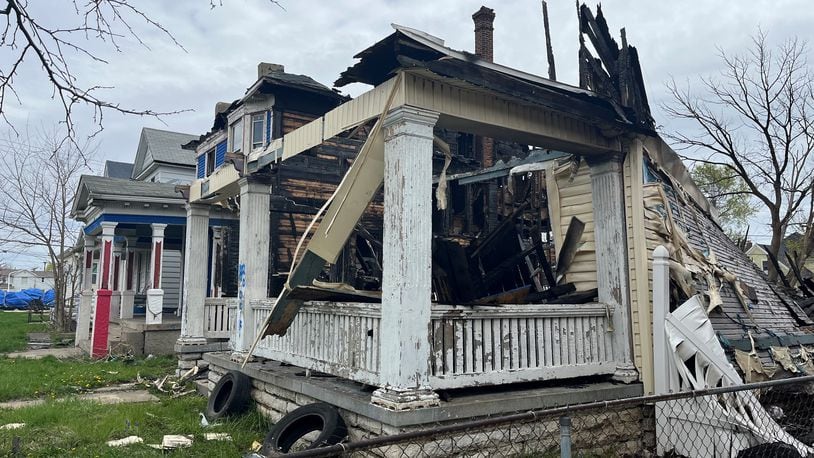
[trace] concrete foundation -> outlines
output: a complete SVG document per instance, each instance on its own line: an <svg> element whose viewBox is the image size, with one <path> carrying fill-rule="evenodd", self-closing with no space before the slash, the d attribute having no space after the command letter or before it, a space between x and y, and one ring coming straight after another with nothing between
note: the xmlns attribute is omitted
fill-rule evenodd
<svg viewBox="0 0 814 458"><path fill-rule="evenodd" d="M178 358L178 364L177 375L180 375L192 368L196 366L200 369L205 369L209 368L210 363L203 358L205 354L211 352L225 352L229 351L229 343L227 339L222 341L213 341L195 345L175 343L175 353Z"/></svg>
<svg viewBox="0 0 814 458"><path fill-rule="evenodd" d="M316 402L325 402L337 407L348 426L350 441L417 430L423 430L464 421L573 404L638 396L642 394L641 384L621 385L605 382L565 386L511 387L458 390L438 406L402 411L389 410L371 403L372 387L333 377L307 376L305 369L266 360L247 364L245 368L230 360L228 351L203 354L203 360L209 364L208 387L210 392L223 374L231 370L240 370L252 378L252 397L259 411L272 421L277 421L286 414L301 406ZM585 445L594 450L611 451L622 454L652 449L655 429L652 423L653 415L637 406L620 411L594 411L573 417L574 424L582 426L572 432L575 446ZM420 451L422 455L448 456L450 449L450 441L455 440L455 451L469 443L475 451L486 448L515 452L520 447L542 451L558 447L559 430L557 417L547 421L506 425L490 431L469 432L458 438L441 438L430 444L424 444ZM402 456L409 449L391 447L391 451L383 451L380 456Z"/></svg>
<svg viewBox="0 0 814 458"><path fill-rule="evenodd" d="M180 334L181 323L179 318L174 315L169 314L163 316L161 324L146 324L144 317L138 317L131 319L118 320L114 322L117 326L111 328L111 352L131 352L136 355L172 355L176 352L174 346ZM117 335L113 335L114 329Z"/></svg>

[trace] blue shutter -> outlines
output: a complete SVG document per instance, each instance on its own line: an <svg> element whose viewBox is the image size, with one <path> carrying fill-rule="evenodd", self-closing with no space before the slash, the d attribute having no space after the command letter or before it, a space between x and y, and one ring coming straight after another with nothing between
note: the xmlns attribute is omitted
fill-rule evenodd
<svg viewBox="0 0 814 458"><path fill-rule="evenodd" d="M206 156L207 155L203 154L197 157L197 178L200 179L205 177L205 164Z"/></svg>
<svg viewBox="0 0 814 458"><path fill-rule="evenodd" d="M271 111L267 111L266 114L266 144L269 144L271 141L271 127L272 115Z"/></svg>
<svg viewBox="0 0 814 458"><path fill-rule="evenodd" d="M222 142L218 143L216 147L215 158L215 169L221 165L225 162L225 159L227 147L227 141L223 140Z"/></svg>

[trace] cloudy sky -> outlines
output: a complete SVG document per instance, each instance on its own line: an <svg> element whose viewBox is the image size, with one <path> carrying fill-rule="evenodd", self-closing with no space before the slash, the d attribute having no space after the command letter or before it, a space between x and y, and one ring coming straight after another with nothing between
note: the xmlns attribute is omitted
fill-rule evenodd
<svg viewBox="0 0 814 458"><path fill-rule="evenodd" d="M139 8L170 31L183 49L161 32L134 18L133 23L145 46L126 36L119 40L119 51L108 45L87 44L106 64L80 56L70 56L72 68L82 86L101 85L114 87L104 92L104 97L127 107L160 111L191 110L159 120L105 113L104 131L98 135L97 168L105 159L133 161L141 128L147 126L195 134L205 133L211 125L216 102L238 99L255 80L258 61L283 64L288 72L306 74L329 86L345 68L355 63L351 56L392 32L391 22L413 27L443 38L451 48L470 50L474 47L472 15L483 3L495 10L495 61L536 74L547 74L540 0L359 0L347 1L280 0L283 9L266 0L222 0L223 5L212 8L207 0L181 1L139 0ZM805 0L701 1L607 0L602 5L612 31L617 38L620 27L626 27L628 42L638 48L656 122L668 130L682 128L666 118L658 105L667 101L664 83L671 78L684 82L719 70L716 46L728 52L744 51L759 26L768 33L772 44L794 35L811 42L814 11ZM52 91L32 58L28 60L14 83L21 102L7 102L5 113L15 126L48 126L61 119L60 107L51 99ZM558 80L577 85L577 23L573 0L548 0ZM65 25L65 20L78 21L65 0L32 1L32 12L44 23ZM37 265L33 258L5 252L0 259L17 264ZM76 119L82 132L90 132L94 125L87 113L79 112ZM354 96L366 88L349 86L342 90ZM752 232L768 233L765 227Z"/></svg>

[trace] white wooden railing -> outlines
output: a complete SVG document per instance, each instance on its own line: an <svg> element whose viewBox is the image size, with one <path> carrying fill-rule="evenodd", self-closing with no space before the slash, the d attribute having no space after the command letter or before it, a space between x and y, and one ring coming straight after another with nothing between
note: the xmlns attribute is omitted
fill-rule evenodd
<svg viewBox="0 0 814 458"><path fill-rule="evenodd" d="M523 304L498 307L467 307L437 306L433 309L431 334L431 384L434 389L454 388L487 384L491 385L536 380L546 380L614 373L616 366L613 358L612 341L607 318L612 312L601 304L541 304L535 305Z"/></svg>
<svg viewBox="0 0 814 458"><path fill-rule="evenodd" d="M236 319L237 298L206 298L204 305L204 321L205 325L204 336L207 338L215 338L226 339L230 338L230 332L234 327Z"/></svg>
<svg viewBox="0 0 814 458"><path fill-rule="evenodd" d="M431 345L430 368L430 384L433 389L440 389L557 379L613 373L616 368L607 318L612 312L604 304L534 305L522 304L497 307L464 307L433 305L429 340ZM284 336L271 336L260 341L255 355L373 385L379 385L381 304L310 302L304 305ZM252 302L255 323L260 326L271 311L272 303L268 301Z"/></svg>

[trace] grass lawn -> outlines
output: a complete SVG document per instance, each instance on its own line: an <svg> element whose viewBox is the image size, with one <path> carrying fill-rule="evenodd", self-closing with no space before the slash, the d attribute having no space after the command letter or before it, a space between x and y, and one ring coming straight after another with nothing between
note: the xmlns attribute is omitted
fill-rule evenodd
<svg viewBox="0 0 814 458"><path fill-rule="evenodd" d="M82 392L87 390L136 380L137 373L143 377L153 379L172 373L177 365L175 357L162 357L147 359L100 361L86 359L69 359L61 360L51 357L35 360L0 357L0 401L49 397L53 398ZM27 324L27 313L11 312L0 312L0 353L9 351L24 350L26 346L26 332L43 332L48 325L42 323Z"/></svg>
<svg viewBox="0 0 814 458"><path fill-rule="evenodd" d="M172 373L177 366L177 360L173 357L159 357L148 359L97 361L88 359L71 359L59 360L50 356L37 360L0 357L0 402L16 399L26 399L46 397L58 397L82 392L87 390L136 380L138 374L145 378L154 379Z"/></svg>
<svg viewBox="0 0 814 458"><path fill-rule="evenodd" d="M74 456L81 457L128 457L181 456L239 457L248 452L253 441L262 442L269 426L263 417L255 411L233 419L219 421L216 425L205 428L201 427L199 412L205 411L206 399L195 394L176 399L163 398L157 403L102 405L87 401L57 401L18 410L0 410L0 425L8 423L25 423L24 428L8 431L0 430L0 456L10 452L13 437L20 437L22 456L37 457ZM164 434L194 435L194 446L166 453L150 448L146 444L159 444ZM145 444L114 448L105 445L108 440L123 438L131 435L138 435L144 439ZM233 442L205 441L203 435L207 432L225 432L232 436Z"/></svg>
<svg viewBox="0 0 814 458"><path fill-rule="evenodd" d="M160 402L107 405L71 398L74 394L100 387L135 381L138 374L150 381L173 373L178 362L173 356L145 359L118 359L99 361L83 358L61 360L51 357L35 360L0 356L0 402L21 399L46 398L45 404L14 410L0 409L0 425L11 423L26 423L24 428L13 430L0 430L0 456L6 456L11 450L16 437L19 441L21 456L34 457L78 456L85 457L209 456L216 457L240 457L248 451L253 441L262 441L270 425L255 411L235 419L220 421L218 425L205 428L200 426L200 412L205 411L207 399L191 394L174 400L162 393L153 392L160 398ZM47 331L46 324L28 325L26 313L0 312L0 353L26 349L26 333ZM145 444L158 444L165 434L194 435L194 446L166 453L149 447ZM138 434L146 443L111 449L106 441L125 437ZM203 435L207 432L224 432L232 435L232 442L205 441Z"/></svg>
<svg viewBox="0 0 814 458"><path fill-rule="evenodd" d="M48 324L39 322L32 323L28 323L28 314L24 312L18 312L0 311L0 353L5 353L24 350L27 348L27 332L44 332L48 330Z"/></svg>

